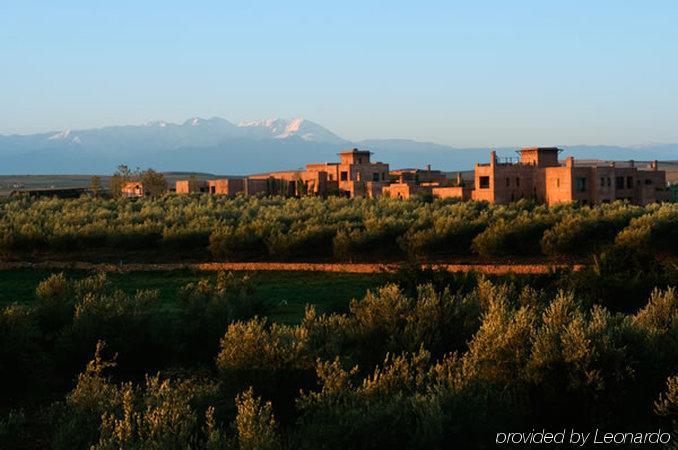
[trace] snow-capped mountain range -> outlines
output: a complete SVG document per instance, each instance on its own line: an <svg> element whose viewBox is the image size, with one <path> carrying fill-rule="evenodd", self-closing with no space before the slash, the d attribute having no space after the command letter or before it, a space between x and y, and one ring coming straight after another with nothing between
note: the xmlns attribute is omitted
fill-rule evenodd
<svg viewBox="0 0 678 450"><path fill-rule="evenodd" d="M181 123L153 121L138 126L115 126L78 130L66 130L27 135L0 135L0 174L111 173L119 163L141 168L150 167L165 171L196 171L220 174L238 174L298 168L309 162L335 161L339 150L357 146L374 151L374 159L390 163L393 168L410 167L422 167L428 163L443 170L471 170L475 162L488 160L489 148L462 149L432 143L398 139L387 139L352 142L341 137L319 124L302 118L253 120L234 123L220 117L206 118L193 117ZM677 160L678 156L678 144L655 144L632 147L597 146L563 146L566 155L571 154L578 158L596 159ZM514 148L497 148L498 154L513 155Z"/></svg>

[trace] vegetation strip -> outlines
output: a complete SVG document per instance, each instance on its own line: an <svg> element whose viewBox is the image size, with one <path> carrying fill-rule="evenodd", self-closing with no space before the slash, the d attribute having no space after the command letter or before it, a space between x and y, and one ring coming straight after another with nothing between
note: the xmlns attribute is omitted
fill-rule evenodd
<svg viewBox="0 0 678 450"><path fill-rule="evenodd" d="M400 266L393 264L338 263L279 263L257 262L219 262L188 264L182 263L139 263L121 264L50 261L37 263L27 262L0 262L0 270L6 270L32 268L37 269L67 269L90 270L107 272L152 271L194 270L203 271L286 271L356 273L394 273ZM584 265L578 264L505 264L498 265L492 264L438 264L430 266L436 270L445 270L449 272L476 272L490 274L545 274L560 269L580 270Z"/></svg>

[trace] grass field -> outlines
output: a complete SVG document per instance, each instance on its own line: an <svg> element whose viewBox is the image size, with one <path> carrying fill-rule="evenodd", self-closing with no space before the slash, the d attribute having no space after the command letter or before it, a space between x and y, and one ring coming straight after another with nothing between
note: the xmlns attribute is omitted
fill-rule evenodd
<svg viewBox="0 0 678 450"><path fill-rule="evenodd" d="M368 289L378 287L386 281L385 274L362 274L311 272L268 272L238 272L238 274L246 273L251 277L255 298L263 300L271 306L269 319L283 323L296 323L302 318L306 303L315 305L319 312L345 311L351 299L363 297ZM181 287L202 278L215 277L215 273L211 273L184 270L176 271L109 273L108 275L116 287L128 292L147 289L158 289L165 308L170 312L180 307L177 294ZM59 271L44 269L13 269L0 271L0 308L14 302L30 304L35 298L35 289L40 281ZM69 277L80 278L92 273L84 270L67 270L63 272Z"/></svg>

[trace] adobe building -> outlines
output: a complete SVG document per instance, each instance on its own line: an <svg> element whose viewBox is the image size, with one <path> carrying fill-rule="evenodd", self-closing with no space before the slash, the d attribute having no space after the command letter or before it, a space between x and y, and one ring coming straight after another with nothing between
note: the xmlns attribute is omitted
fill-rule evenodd
<svg viewBox="0 0 678 450"><path fill-rule="evenodd" d="M210 194L234 196L240 193L244 195L276 195L289 196L312 195L323 196L335 194L353 197L361 196L370 197L376 197L380 195L383 187L390 183L388 164L370 161L371 152L355 149L339 153L340 161L323 163L308 164L305 170L282 171L251 175L246 177L232 177L212 180L208 180L206 192ZM177 193L186 193L187 180L179 180L177 184Z"/></svg>
<svg viewBox="0 0 678 450"><path fill-rule="evenodd" d="M431 170L430 164L424 169L402 169L390 172L391 178L398 180L382 188L382 194L389 197L406 199L416 195L429 194L437 198L455 198L461 200L470 200L473 189L464 182L460 173L458 173L455 179L451 180L447 178L446 174L438 170Z"/></svg>
<svg viewBox="0 0 678 450"><path fill-rule="evenodd" d="M350 197L376 197L380 195L383 187L389 184L389 165L384 163L371 161L372 152L355 148L350 150L339 153L340 160L338 163L334 162L311 164L306 165L306 172L311 173L326 172L327 193L336 188L338 194Z"/></svg>
<svg viewBox="0 0 678 450"><path fill-rule="evenodd" d="M208 180L208 194L234 196L239 193L244 191L244 178L225 178L223 179Z"/></svg>
<svg viewBox="0 0 678 450"><path fill-rule="evenodd" d="M409 182L417 184L424 183L436 183L445 184L448 180L446 175L441 170L432 170L430 165L427 165L425 169L412 168L400 169L392 171L390 173L392 179L396 179L401 183L405 183Z"/></svg>
<svg viewBox="0 0 678 450"><path fill-rule="evenodd" d="M201 193L207 193L209 189L208 182L204 181L197 181L192 183L190 180L177 180L175 186L175 192L178 194Z"/></svg>
<svg viewBox="0 0 678 450"><path fill-rule="evenodd" d="M523 198L532 199L551 205L566 202L578 201L584 204L594 204L610 202L617 200L626 200L639 205L668 200L669 196L666 186L665 172L657 170L657 162L653 161L648 168L639 168L631 161L625 168L613 163L605 165L577 165L573 157L568 157L563 164L558 159L558 155L561 150L555 147L533 147L520 150L520 159L516 162L509 160L501 162L493 150L490 155L490 162L485 164L476 163L474 189L472 195L473 200L483 200L493 203L506 204Z"/></svg>
<svg viewBox="0 0 678 450"><path fill-rule="evenodd" d="M441 186L432 188L432 193L433 197L438 198L455 198L464 201L471 200L472 196L473 188L470 186L463 186Z"/></svg>
<svg viewBox="0 0 678 450"><path fill-rule="evenodd" d="M147 196L151 194L149 190L145 188L143 183L138 181L130 181L123 184L121 188L121 193L123 197L131 198L135 198Z"/></svg>

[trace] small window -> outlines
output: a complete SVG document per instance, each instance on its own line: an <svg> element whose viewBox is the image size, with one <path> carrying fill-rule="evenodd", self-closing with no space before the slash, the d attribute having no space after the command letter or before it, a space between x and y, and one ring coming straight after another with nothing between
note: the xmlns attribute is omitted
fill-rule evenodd
<svg viewBox="0 0 678 450"><path fill-rule="evenodd" d="M479 188L481 189L485 189L489 188L490 183L489 176L480 176L479 179Z"/></svg>
<svg viewBox="0 0 678 450"><path fill-rule="evenodd" d="M516 186L518 186L519 188L520 184L520 178L516 178Z"/></svg>
<svg viewBox="0 0 678 450"><path fill-rule="evenodd" d="M586 177L575 177L575 190L578 191L586 191L587 188L586 183L587 180Z"/></svg>
<svg viewBox="0 0 678 450"><path fill-rule="evenodd" d="M645 179L645 185L650 185L652 184L652 180L650 179Z"/></svg>
<svg viewBox="0 0 678 450"><path fill-rule="evenodd" d="M633 178L631 177L627 177L626 182L627 180L626 186L627 184L627 189L631 189L633 186Z"/></svg>
<svg viewBox="0 0 678 450"><path fill-rule="evenodd" d="M373 181L378 182L380 179L379 173L373 173Z"/></svg>
<svg viewBox="0 0 678 450"><path fill-rule="evenodd" d="M600 179L600 186L603 187L605 186L605 179L606 178L602 177Z"/></svg>
<svg viewBox="0 0 678 450"><path fill-rule="evenodd" d="M506 179L506 186L509 187L510 185L510 179L508 176Z"/></svg>
<svg viewBox="0 0 678 450"><path fill-rule="evenodd" d="M560 181L558 177L556 180L556 187L558 187L559 189L560 185Z"/></svg>
<svg viewBox="0 0 678 450"><path fill-rule="evenodd" d="M616 176L618 177L615 177L615 188L618 189L624 189L624 177L620 176Z"/></svg>
<svg viewBox="0 0 678 450"><path fill-rule="evenodd" d="M611 185L611 178L609 177L607 177L607 186L610 187Z"/></svg>
<svg viewBox="0 0 678 450"><path fill-rule="evenodd" d="M329 174L328 179L329 181L333 181L333 175L331 174Z"/></svg>
<svg viewBox="0 0 678 450"><path fill-rule="evenodd" d="M342 171L340 174L340 180L343 181L347 181L348 179L348 172L346 171Z"/></svg>
<svg viewBox="0 0 678 450"><path fill-rule="evenodd" d="M358 162L358 164L362 164L362 158L359 157L357 160Z"/></svg>

